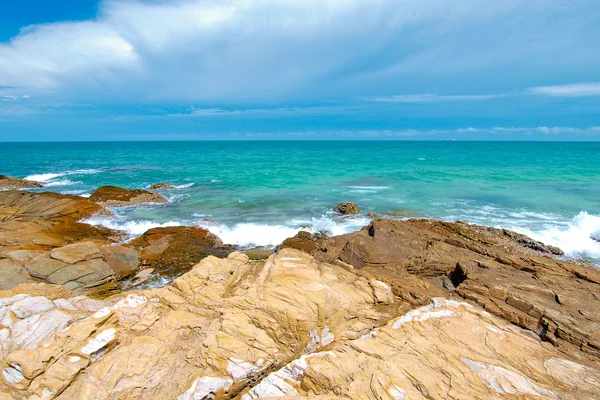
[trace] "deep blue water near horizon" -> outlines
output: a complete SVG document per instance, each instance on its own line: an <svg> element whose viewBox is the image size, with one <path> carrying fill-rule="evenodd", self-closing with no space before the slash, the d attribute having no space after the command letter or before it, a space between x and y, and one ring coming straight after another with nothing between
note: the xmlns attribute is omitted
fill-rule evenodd
<svg viewBox="0 0 600 400"><path fill-rule="evenodd" d="M600 262L600 244L592 238L600 236L600 142L513 142L357 141L234 141L198 142L90 142L0 143L0 174L43 181L46 190L86 196L102 184L134 188L147 188L151 183L166 182L178 185L178 189L160 192L170 199L170 204L117 209L114 219L95 219L89 222L124 230L133 235L140 234L151 226L193 224L209 228L226 242L244 245L274 245L301 229L323 230L338 234L358 229L368 223L367 212L383 213L405 211L417 216L454 220L460 219L482 224L513 229L562 248L570 255ZM354 201L361 207L363 214L354 219L344 219L331 212L332 206L341 201Z"/></svg>

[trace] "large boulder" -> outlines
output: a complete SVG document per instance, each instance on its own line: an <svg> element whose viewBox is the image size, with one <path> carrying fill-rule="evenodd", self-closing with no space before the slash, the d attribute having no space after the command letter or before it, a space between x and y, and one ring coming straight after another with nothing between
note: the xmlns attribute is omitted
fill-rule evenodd
<svg viewBox="0 0 600 400"><path fill-rule="evenodd" d="M100 205L81 197L54 193L33 193L21 191L0 191L0 250L35 249L50 249L63 246L70 243L83 240L92 240L104 242L113 242L121 240L122 234L104 227L95 227L78 221L97 215L109 215L110 213Z"/></svg>
<svg viewBox="0 0 600 400"><path fill-rule="evenodd" d="M35 296L22 292L22 285L9 292L0 292L0 314L3 325L2 333L0 391L15 398L76 399L156 398L175 399L334 398L419 399L456 398L464 399L507 398L587 399L600 397L600 371L597 363L581 353L568 355L538 337L483 310L480 306L445 298L434 298L417 308L393 296L390 286L351 267L320 262L298 250L284 249L264 262L254 263L238 252L225 259L208 257L168 286L95 301L82 297L56 298L55 290L35 289Z"/></svg>
<svg viewBox="0 0 600 400"><path fill-rule="evenodd" d="M580 348L596 357L600 357L600 316L596 311L600 306L600 271L559 260L553 256L559 251L512 232L466 224L417 219L408 221L376 220L358 232L332 238L320 238L304 233L283 242L282 247L291 247L310 251L320 262L343 263L375 276L391 285L395 294L409 300L412 296L419 304L438 294L425 284L421 290L406 278L411 276L442 290L453 293L479 304L485 309L517 325L530 330L567 351Z"/></svg>
<svg viewBox="0 0 600 400"><path fill-rule="evenodd" d="M341 214L346 215L358 214L361 212L360 209L357 204L350 202L344 202L338 204L334 206L333 211L337 212Z"/></svg>
<svg viewBox="0 0 600 400"><path fill-rule="evenodd" d="M176 277L188 271L197 263L208 255L221 255L225 256L233 250L223 247L223 243L217 236L204 229L192 227L178 226L180 227L166 227L150 229L141 236L132 241L129 246L139 251L143 266L152 268L158 273L166 277Z"/></svg>
<svg viewBox="0 0 600 400"><path fill-rule="evenodd" d="M127 206L146 203L165 203L169 201L163 196L157 193L139 189L127 189L114 186L104 186L97 189L89 198L89 200L106 206Z"/></svg>
<svg viewBox="0 0 600 400"><path fill-rule="evenodd" d="M33 181L22 179L1 175L0 176L0 190L16 190L23 189L40 188L44 186L41 183Z"/></svg>

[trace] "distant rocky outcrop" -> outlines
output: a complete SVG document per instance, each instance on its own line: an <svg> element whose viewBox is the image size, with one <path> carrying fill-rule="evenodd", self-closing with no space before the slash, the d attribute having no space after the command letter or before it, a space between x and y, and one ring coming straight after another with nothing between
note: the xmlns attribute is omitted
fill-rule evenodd
<svg viewBox="0 0 600 400"><path fill-rule="evenodd" d="M156 183L151 185L150 185L149 189L152 190L163 190L174 189L175 187L174 185L167 183Z"/></svg>
<svg viewBox="0 0 600 400"><path fill-rule="evenodd" d="M163 196L157 193L139 189L127 189L114 186L104 186L97 189L89 198L89 200L105 206L110 206L114 207L123 206L127 206L146 203L165 203L169 201Z"/></svg>
<svg viewBox="0 0 600 400"><path fill-rule="evenodd" d="M361 212L360 209L357 204L350 202L344 202L338 204L334 206L333 211L337 212L341 214L346 215L358 214Z"/></svg>
<svg viewBox="0 0 600 400"><path fill-rule="evenodd" d="M40 188L44 186L41 183L33 181L22 179L1 175L0 176L0 190L14 190L36 188Z"/></svg>

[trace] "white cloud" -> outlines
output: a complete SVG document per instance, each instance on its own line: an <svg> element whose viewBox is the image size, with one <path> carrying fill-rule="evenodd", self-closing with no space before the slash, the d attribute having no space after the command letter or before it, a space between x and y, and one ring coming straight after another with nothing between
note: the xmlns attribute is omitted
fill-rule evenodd
<svg viewBox="0 0 600 400"><path fill-rule="evenodd" d="M577 97L596 96L600 96L600 82L592 82L588 83L580 83L549 86L541 86L528 89L528 92L532 94L560 97Z"/></svg>
<svg viewBox="0 0 600 400"><path fill-rule="evenodd" d="M425 103L453 101L475 101L495 99L506 97L506 94L495 94L473 95L448 95L426 94L414 94L410 95L398 95L382 97L378 97L364 98L365 101L377 102L400 103Z"/></svg>
<svg viewBox="0 0 600 400"><path fill-rule="evenodd" d="M485 82L490 87L496 83L488 70L501 69L504 80L521 61L550 73L552 68L562 68L561 59L592 69L599 66L600 58L581 48L593 48L593 43L573 43L580 37L594 37L588 30L594 23L595 0L555 0L551 3L539 0L507 0L492 2L485 0L178 0L147 1L137 0L108 0L101 3L98 18L89 21L55 23L29 27L9 43L0 43L0 85L21 87L37 97L50 93L69 98L102 99L125 101L190 103L197 101L245 104L284 101L289 99L348 98L379 92L457 92L456 87ZM420 101L485 100L485 96L439 96L416 98L397 97L394 101ZM465 88L461 92L476 92L482 90ZM557 17L565 14L570 24ZM547 29L548 21L553 21L552 30ZM446 91L440 85L455 86ZM439 76L452 76L440 82Z"/></svg>

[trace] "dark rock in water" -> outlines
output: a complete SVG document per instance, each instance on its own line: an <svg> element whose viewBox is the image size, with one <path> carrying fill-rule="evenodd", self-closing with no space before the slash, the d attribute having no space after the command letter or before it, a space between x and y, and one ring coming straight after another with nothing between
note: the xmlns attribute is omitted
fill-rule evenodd
<svg viewBox="0 0 600 400"><path fill-rule="evenodd" d="M143 266L153 268L157 274L167 277L178 276L188 271L196 264L208 255L225 256L234 249L225 249L222 241L215 235L204 229L181 226L150 229L141 236L132 241L129 245L140 252Z"/></svg>
<svg viewBox="0 0 600 400"><path fill-rule="evenodd" d="M410 217L415 215L412 212L408 211L397 211L395 212L386 212L385 214L386 216L397 217Z"/></svg>
<svg viewBox="0 0 600 400"><path fill-rule="evenodd" d="M40 188L44 186L41 183L33 181L22 179L1 175L0 176L0 190L13 190L33 188Z"/></svg>
<svg viewBox="0 0 600 400"><path fill-rule="evenodd" d="M380 215L378 213L374 212L369 212L365 215L370 218L376 219L380 218Z"/></svg>
<svg viewBox="0 0 600 400"><path fill-rule="evenodd" d="M593 234L589 237L593 240L600 243L600 234Z"/></svg>
<svg viewBox="0 0 600 400"><path fill-rule="evenodd" d="M126 206L145 203L165 203L169 201L166 198L160 194L140 189L128 189L112 186L104 186L97 189L89 198L89 200L107 206Z"/></svg>
<svg viewBox="0 0 600 400"><path fill-rule="evenodd" d="M360 210L357 204L350 202L344 202L336 205L333 209L333 211L337 212L344 215L356 214L360 214Z"/></svg>
<svg viewBox="0 0 600 400"><path fill-rule="evenodd" d="M488 311L521 327L537 333L543 340L548 341L568 352L580 349L594 357L600 357L600 315L596 312L600 307L600 271L556 259L553 255L562 254L559 249L544 245L518 233L470 224L461 224L422 219L404 221L378 219L360 231L337 237L319 238L304 232L284 241L281 247L293 247L310 253L319 261L353 266L358 273L373 276L391 286L395 295L413 303L421 303L443 293L457 295L480 305Z"/></svg>
<svg viewBox="0 0 600 400"><path fill-rule="evenodd" d="M149 188L151 190L166 190L175 188L175 186L171 184L167 183L154 183L156 184L152 184Z"/></svg>

